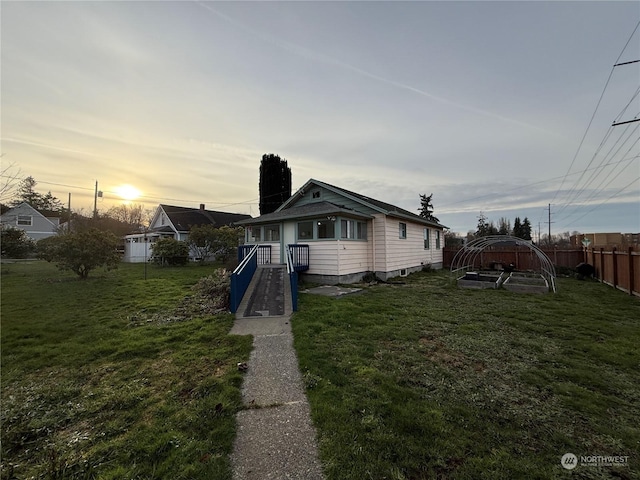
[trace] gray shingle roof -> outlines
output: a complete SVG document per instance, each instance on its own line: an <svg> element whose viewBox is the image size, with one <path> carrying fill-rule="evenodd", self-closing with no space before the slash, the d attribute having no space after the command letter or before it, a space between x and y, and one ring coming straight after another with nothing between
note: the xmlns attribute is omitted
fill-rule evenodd
<svg viewBox="0 0 640 480"><path fill-rule="evenodd" d="M300 206L296 206L282 210L263 215L259 217L237 222L238 225L261 224L280 221L291 218L302 218L335 215L340 215L366 219L371 218L371 215L366 214L331 203L331 202L322 201Z"/></svg>
<svg viewBox="0 0 640 480"><path fill-rule="evenodd" d="M226 225L233 225L243 220L250 219L250 215L199 209L160 204L160 206L168 216L171 222L178 231L187 232L194 226L199 225L213 225L218 227Z"/></svg>

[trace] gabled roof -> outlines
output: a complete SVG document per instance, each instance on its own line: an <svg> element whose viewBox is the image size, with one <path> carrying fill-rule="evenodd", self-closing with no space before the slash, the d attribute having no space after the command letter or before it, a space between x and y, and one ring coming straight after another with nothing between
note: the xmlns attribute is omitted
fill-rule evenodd
<svg viewBox="0 0 640 480"><path fill-rule="evenodd" d="M15 218L9 218L15 215L14 211L22 211L24 215L35 215L41 217L52 224L55 228L58 225L52 221L50 218L59 219L60 214L55 212L42 212L36 209L27 202L23 202L11 208L1 215L3 221L11 220L15 220ZM53 215L46 216L47 213L52 213Z"/></svg>
<svg viewBox="0 0 640 480"><path fill-rule="evenodd" d="M213 225L218 227L226 225L232 225L242 220L251 219L250 215L200 209L160 204L160 207L178 232L188 232L193 226L206 225Z"/></svg>
<svg viewBox="0 0 640 480"><path fill-rule="evenodd" d="M371 218L373 216L325 201L321 201L299 206L293 206L283 210L279 210L259 217L237 222L239 225L248 224L262 224L279 221L292 218L300 219L307 218L312 218L333 215L339 215L365 219Z"/></svg>
<svg viewBox="0 0 640 480"><path fill-rule="evenodd" d="M378 200L332 185L314 179L310 179L293 195L276 210L276 213L290 208L309 188L313 184L329 190L352 200L362 205L386 215L402 218L427 225L438 226L436 227L446 228L445 226L437 222L426 219L409 211L385 202Z"/></svg>

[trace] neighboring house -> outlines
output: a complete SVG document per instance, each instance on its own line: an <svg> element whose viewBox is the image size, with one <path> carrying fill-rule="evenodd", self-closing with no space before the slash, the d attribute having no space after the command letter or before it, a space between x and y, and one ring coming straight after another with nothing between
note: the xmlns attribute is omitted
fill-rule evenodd
<svg viewBox="0 0 640 480"><path fill-rule="evenodd" d="M46 216L34 208L29 204L24 202L3 213L0 218L0 222L3 227L8 226L19 229L24 230L29 237L35 241L52 236L56 235L60 220L60 217Z"/></svg>
<svg viewBox="0 0 640 480"><path fill-rule="evenodd" d="M190 208L160 204L157 208L150 225L149 229L145 232L125 236L125 252L123 261L132 263L143 262L150 257L152 253L151 244L163 237L170 237L182 241L187 240L190 231L193 226L208 225L219 227L226 225L231 226L242 220L251 219L250 215L207 210L202 203L199 208ZM189 257L196 260L196 255L193 251Z"/></svg>
<svg viewBox="0 0 640 480"><path fill-rule="evenodd" d="M246 227L246 243L259 243L271 246L271 263L284 263L287 244L305 244L309 246L309 268L304 274L309 280L327 283L352 283L358 281L368 272L373 272L382 280L420 270L426 266L442 269L445 226L390 204L316 180L311 179L274 212L237 223Z"/></svg>

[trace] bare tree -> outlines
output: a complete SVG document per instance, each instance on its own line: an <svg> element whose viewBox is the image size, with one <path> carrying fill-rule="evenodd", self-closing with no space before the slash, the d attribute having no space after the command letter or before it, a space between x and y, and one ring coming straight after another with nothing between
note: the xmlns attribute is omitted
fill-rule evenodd
<svg viewBox="0 0 640 480"><path fill-rule="evenodd" d="M4 167L0 170L0 202L5 202L12 198L15 190L20 179L21 173L21 169L16 166L14 162ZM5 157L3 153L0 157Z"/></svg>

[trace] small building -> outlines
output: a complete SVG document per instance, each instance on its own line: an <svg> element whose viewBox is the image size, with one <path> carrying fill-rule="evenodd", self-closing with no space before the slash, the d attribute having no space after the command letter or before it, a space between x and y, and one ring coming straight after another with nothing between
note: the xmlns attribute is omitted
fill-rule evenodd
<svg viewBox="0 0 640 480"><path fill-rule="evenodd" d="M0 224L4 227L11 227L25 231L26 235L35 241L56 235L60 222L60 217L52 215L46 212L41 212L32 207L29 203L23 202L2 214L0 218Z"/></svg>
<svg viewBox="0 0 640 480"><path fill-rule="evenodd" d="M238 225L245 226L245 244L258 243L271 248L271 263L285 263L286 250L291 245L307 244L309 253L308 268L303 274L308 280L331 284L356 282L369 272L384 280L423 269L428 266L437 269L442 268L445 226L393 205L335 186L314 179L310 180L274 212L255 218L238 221Z"/></svg>
<svg viewBox="0 0 640 480"><path fill-rule="evenodd" d="M231 226L242 220L251 219L250 215L216 211L205 209L205 205L201 204L199 208L192 208L160 204L157 208L147 231L128 235L124 237L125 243L124 262L137 263L146 261L152 254L151 245L156 242L159 238L170 237L180 241L186 241L192 226L211 225L216 227ZM191 251L190 258L195 260L196 254Z"/></svg>

